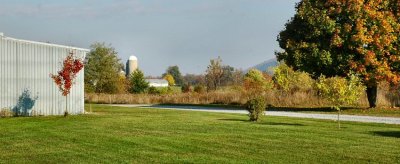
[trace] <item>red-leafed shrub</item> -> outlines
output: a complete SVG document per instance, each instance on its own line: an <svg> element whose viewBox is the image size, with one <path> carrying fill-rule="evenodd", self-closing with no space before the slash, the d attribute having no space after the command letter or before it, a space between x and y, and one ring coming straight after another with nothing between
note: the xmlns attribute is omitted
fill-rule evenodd
<svg viewBox="0 0 400 164"><path fill-rule="evenodd" d="M64 60L62 69L56 74L50 74L51 77L59 88L59 89L62 94L62 95L66 97L70 92L71 87L72 89L73 81L81 69L82 71L83 65L84 67L82 60L74 56L75 55L71 52ZM66 116L68 113L66 109L65 114Z"/></svg>

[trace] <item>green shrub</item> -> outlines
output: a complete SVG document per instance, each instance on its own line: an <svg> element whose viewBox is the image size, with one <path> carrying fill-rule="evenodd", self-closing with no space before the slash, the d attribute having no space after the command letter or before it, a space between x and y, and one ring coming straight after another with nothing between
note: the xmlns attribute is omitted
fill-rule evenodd
<svg viewBox="0 0 400 164"><path fill-rule="evenodd" d="M365 90L365 88L361 81L358 77L354 75L350 75L348 79L341 77L336 76L334 77L327 78L324 76L319 77L319 78L316 84L316 87L320 95L325 98L333 104L333 108L337 110L338 112L338 126L340 129L340 107L346 105L353 105L358 101L362 94Z"/></svg>
<svg viewBox="0 0 400 164"><path fill-rule="evenodd" d="M169 88L171 89L171 93L173 94L177 94L182 93L182 87L180 86L170 86Z"/></svg>
<svg viewBox="0 0 400 164"><path fill-rule="evenodd" d="M365 88L361 81L357 76L353 75L351 75L348 79L341 77L333 77L327 78L324 76L319 77L319 78L316 84L316 88L321 96L325 98L333 104L336 109L341 106L348 105L353 105L358 101L362 94L365 90Z"/></svg>
<svg viewBox="0 0 400 164"><path fill-rule="evenodd" d="M160 95L168 94L172 94L173 92L172 88L170 87L155 87L151 86L153 87L149 87L147 91L147 93L152 94L162 94Z"/></svg>
<svg viewBox="0 0 400 164"><path fill-rule="evenodd" d="M192 92L192 86L189 84L184 84L182 87L182 91L183 93L187 93Z"/></svg>
<svg viewBox="0 0 400 164"><path fill-rule="evenodd" d="M204 93L206 90L205 86L201 85L196 85L194 88L194 92L199 93Z"/></svg>
<svg viewBox="0 0 400 164"><path fill-rule="evenodd" d="M270 78L266 78L266 76L260 71L256 69L252 69L245 75L244 79L244 83L243 84L245 89L251 92L259 92L266 91L272 89L274 85L272 80Z"/></svg>
<svg viewBox="0 0 400 164"><path fill-rule="evenodd" d="M312 90L315 84L315 80L313 79L312 78L309 73L304 72L300 72L296 71L296 74L294 82L292 86L292 91L296 92L297 91L301 91L305 92L310 91Z"/></svg>
<svg viewBox="0 0 400 164"><path fill-rule="evenodd" d="M253 99L250 99L246 104L246 109L247 109L249 113L250 121L258 121L262 115L263 115L266 108L266 102L264 98L260 96Z"/></svg>
<svg viewBox="0 0 400 164"><path fill-rule="evenodd" d="M277 67L274 68L274 73L273 78L276 86L279 90L284 92L287 93L293 93L298 91L305 92L312 90L315 82L309 74L305 72L295 71L290 67L284 63L280 63Z"/></svg>
<svg viewBox="0 0 400 164"><path fill-rule="evenodd" d="M159 94L159 92L157 88L153 86L152 86L148 88L147 92L150 94Z"/></svg>
<svg viewBox="0 0 400 164"><path fill-rule="evenodd" d="M173 93L173 89L170 87L159 87L161 88L157 88L160 95L161 93L162 95L165 94L172 94Z"/></svg>

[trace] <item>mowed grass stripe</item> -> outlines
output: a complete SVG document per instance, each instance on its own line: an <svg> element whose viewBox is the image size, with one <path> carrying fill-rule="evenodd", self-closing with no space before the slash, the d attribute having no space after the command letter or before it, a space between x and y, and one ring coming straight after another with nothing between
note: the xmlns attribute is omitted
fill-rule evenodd
<svg viewBox="0 0 400 164"><path fill-rule="evenodd" d="M246 115L151 109L128 108L99 105L92 105L94 114L89 115L71 116L67 118L57 117L9 118L0 119L0 163L96 163L100 162L113 163L147 163L151 162L166 163L186 162L191 163L258 163L262 162L281 163L363 163L367 162L390 163L400 163L400 126L394 125L347 122L342 122L342 129L337 129L337 123L333 121L279 117L263 117L263 121L256 123L248 122Z"/></svg>

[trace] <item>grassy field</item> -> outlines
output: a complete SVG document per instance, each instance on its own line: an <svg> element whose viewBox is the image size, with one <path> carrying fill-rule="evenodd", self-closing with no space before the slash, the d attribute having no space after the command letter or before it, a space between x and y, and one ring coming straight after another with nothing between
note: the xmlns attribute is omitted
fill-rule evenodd
<svg viewBox="0 0 400 164"><path fill-rule="evenodd" d="M349 107L345 108L341 108L341 114L353 115L368 116L389 117L400 117L400 109L398 108L378 108L374 109L362 108L354 108ZM278 108L271 109L269 110L278 111L290 111L308 113L312 113L331 114L337 114L337 110L333 109L329 107L321 108L309 108L283 107L276 107Z"/></svg>
<svg viewBox="0 0 400 164"><path fill-rule="evenodd" d="M281 163L364 163L372 162L387 163L400 163L400 126L396 125L375 124L344 122L342 130L337 129L337 124L332 121L290 118L282 117L266 117L259 123L248 122L246 115L226 114L184 111L111 107L99 105L93 105L94 114L89 115L71 116L67 118L59 117L0 118L0 163L107 163L205 163L258 163L262 162Z"/></svg>
<svg viewBox="0 0 400 164"><path fill-rule="evenodd" d="M352 115L369 116L388 117L400 117L400 109L398 108L385 108L367 109L360 108L358 109L348 109L342 110L342 114ZM336 114L338 112L336 111L332 110L331 111L317 112L319 111L314 112L310 112L313 113L332 114Z"/></svg>
<svg viewBox="0 0 400 164"><path fill-rule="evenodd" d="M400 108L378 108L374 109L362 108L356 108L349 107L345 108L342 108L341 114L353 115L370 116L387 117L400 117ZM337 110L334 109L330 107L326 107L322 108L318 107L303 107L305 108L299 107L272 107L266 110L269 111L289 111L296 112L311 113L332 114L337 114ZM211 104L204 105L194 104L163 104L161 105L182 106L189 106L206 107L218 109L231 109L244 110L244 107L239 105L233 105Z"/></svg>

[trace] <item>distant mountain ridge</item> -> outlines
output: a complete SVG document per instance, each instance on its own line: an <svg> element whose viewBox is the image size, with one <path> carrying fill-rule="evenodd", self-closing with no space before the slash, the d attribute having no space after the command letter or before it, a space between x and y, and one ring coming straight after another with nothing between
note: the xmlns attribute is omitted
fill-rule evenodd
<svg viewBox="0 0 400 164"><path fill-rule="evenodd" d="M267 60L261 63L249 68L249 69L246 70L246 72L250 70L251 69L257 69L264 72L268 72L269 74L273 74L272 70L270 70L270 68L275 67L278 65L278 60L277 62L276 58L272 58L272 59Z"/></svg>

